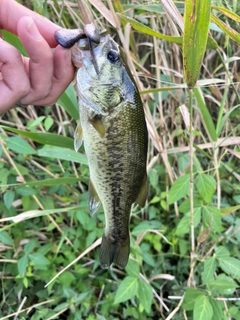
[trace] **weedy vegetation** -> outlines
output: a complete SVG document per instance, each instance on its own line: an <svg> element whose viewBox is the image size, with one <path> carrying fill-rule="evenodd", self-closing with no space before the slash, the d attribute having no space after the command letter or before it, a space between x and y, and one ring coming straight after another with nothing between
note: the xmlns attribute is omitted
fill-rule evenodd
<svg viewBox="0 0 240 320"><path fill-rule="evenodd" d="M102 211L91 217L87 206L89 172L83 146L77 154L73 149L73 135L78 117L77 99L73 84L66 90L54 106L17 108L2 115L0 122L0 185L1 189L0 210L0 273L1 277L0 319L59 319L78 320L149 319L240 320L240 216L240 100L239 96L240 80L240 6L237 0L215 0L157 1L112 1L90 0L89 4L97 26L108 31L123 48L142 95L150 139L148 158L149 194L145 209L133 206L130 224L131 234L131 255L127 266L123 271L113 267L106 271L99 267L98 248L104 225L104 216ZM74 28L84 25L76 0L28 0L20 2L66 28ZM26 54L17 38L3 30L3 37Z"/></svg>

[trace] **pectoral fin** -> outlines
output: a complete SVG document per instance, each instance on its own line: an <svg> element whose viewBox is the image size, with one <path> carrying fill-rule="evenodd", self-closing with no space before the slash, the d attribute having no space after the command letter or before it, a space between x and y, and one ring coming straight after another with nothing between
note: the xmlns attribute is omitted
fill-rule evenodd
<svg viewBox="0 0 240 320"><path fill-rule="evenodd" d="M96 130L100 135L102 137L104 137L105 133L105 128L100 118L99 117L95 117L91 119L89 119L89 121Z"/></svg>
<svg viewBox="0 0 240 320"><path fill-rule="evenodd" d="M91 180L89 182L89 198L88 200L89 208L91 215L94 215L95 213L98 209L101 203L101 202L96 191L94 186Z"/></svg>
<svg viewBox="0 0 240 320"><path fill-rule="evenodd" d="M79 122L74 133L74 148L76 152L77 152L80 147L81 147L83 139L82 138L82 127L80 122Z"/></svg>
<svg viewBox="0 0 240 320"><path fill-rule="evenodd" d="M145 205L145 204L147 197L147 174L146 174L143 181L142 186L141 185L140 191L137 198L135 202L141 207L143 208Z"/></svg>

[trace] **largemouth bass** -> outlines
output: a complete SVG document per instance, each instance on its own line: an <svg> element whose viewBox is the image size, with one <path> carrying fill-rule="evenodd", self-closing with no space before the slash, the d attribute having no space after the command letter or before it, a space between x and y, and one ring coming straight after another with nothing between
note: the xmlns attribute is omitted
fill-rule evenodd
<svg viewBox="0 0 240 320"><path fill-rule="evenodd" d="M124 268L128 261L130 251L129 222L131 207L134 202L143 207L146 201L147 189L146 163L148 139L143 107L139 93L133 78L120 53L119 46L109 35L101 36L99 44L90 53L87 40L80 40L72 50L73 60L78 69L76 77L76 84L79 100L80 122L75 133L75 150L79 148L83 141L88 160L90 173L89 192L89 207L91 214L94 214L102 202L105 216L105 228L100 249L100 266L106 270L113 262L120 268ZM97 63L97 71L92 58L93 54Z"/></svg>

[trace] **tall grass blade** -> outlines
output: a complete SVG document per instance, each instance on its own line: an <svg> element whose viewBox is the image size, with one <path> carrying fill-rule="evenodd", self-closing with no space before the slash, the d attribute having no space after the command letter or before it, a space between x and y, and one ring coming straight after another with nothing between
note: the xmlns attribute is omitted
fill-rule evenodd
<svg viewBox="0 0 240 320"><path fill-rule="evenodd" d="M240 34L236 31L223 22L212 14L211 15L211 20L225 33L234 41L239 45L240 43Z"/></svg>
<svg viewBox="0 0 240 320"><path fill-rule="evenodd" d="M234 12L227 9L223 7L211 6L211 9L214 9L221 12L222 13L226 16L238 22L240 22L240 16L238 15Z"/></svg>
<svg viewBox="0 0 240 320"><path fill-rule="evenodd" d="M157 38L178 44L182 44L182 37L167 36L155 31L141 23L131 18L125 16L125 15L118 13L118 15L123 21L128 22L129 22L134 29L140 32L148 35L153 36Z"/></svg>
<svg viewBox="0 0 240 320"><path fill-rule="evenodd" d="M26 50L22 44L19 38L15 35L5 30L1 30L2 38L7 42L13 46L17 49L18 49L21 54L26 57L28 57L28 54Z"/></svg>
<svg viewBox="0 0 240 320"><path fill-rule="evenodd" d="M185 0L184 26L183 47L183 55L184 73L186 82L189 88L193 88L195 85L198 78L199 72L204 54L206 49L210 19L210 8L211 0Z"/></svg>
<svg viewBox="0 0 240 320"><path fill-rule="evenodd" d="M58 147L53 147L45 145L43 148L38 150L37 152L38 156L56 159L58 159L70 161L87 165L87 159L85 155L78 153L72 150L67 149Z"/></svg>
<svg viewBox="0 0 240 320"><path fill-rule="evenodd" d="M205 125L209 135L211 137L212 141L216 142L217 140L217 136L215 127L210 114L204 101L199 88L195 88L194 91L195 96L198 103L198 106L200 110Z"/></svg>
<svg viewBox="0 0 240 320"><path fill-rule="evenodd" d="M70 84L68 88L65 91L60 97L57 102L57 104L58 104L65 109L65 110L74 120L78 120L79 118L78 105L76 95L72 84Z"/></svg>
<svg viewBox="0 0 240 320"><path fill-rule="evenodd" d="M39 133L26 131L13 128L5 126L1 126L3 129L11 132L16 133L24 137L28 138L41 144L45 144L59 147L74 149L73 144L73 139L67 137L52 133Z"/></svg>

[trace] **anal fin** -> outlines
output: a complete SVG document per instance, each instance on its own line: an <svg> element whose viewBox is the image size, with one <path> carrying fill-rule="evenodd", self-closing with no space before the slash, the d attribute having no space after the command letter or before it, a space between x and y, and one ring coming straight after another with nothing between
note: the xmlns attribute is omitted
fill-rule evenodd
<svg viewBox="0 0 240 320"><path fill-rule="evenodd" d="M74 148L76 152L77 152L80 147L81 147L83 139L82 138L83 134L82 131L82 127L80 121L79 121L74 133Z"/></svg>
<svg viewBox="0 0 240 320"><path fill-rule="evenodd" d="M147 174L145 174L142 185L141 186L140 191L136 200L135 201L139 206L143 208L145 205L145 204L147 197Z"/></svg>
<svg viewBox="0 0 240 320"><path fill-rule="evenodd" d="M101 203L101 202L93 184L90 178L89 183L89 200L88 198L89 209L92 216L93 216L98 209Z"/></svg>

